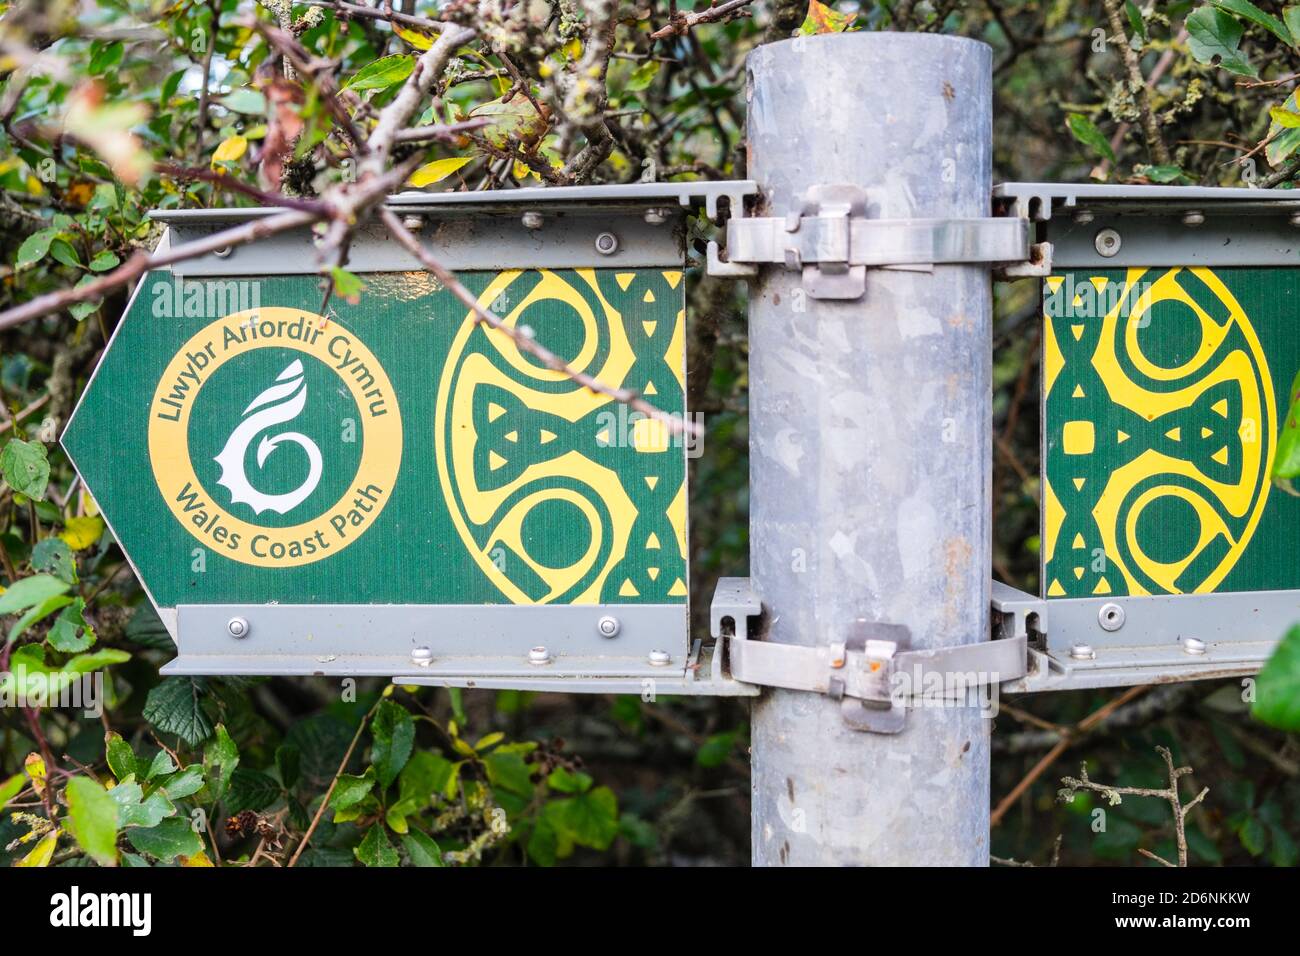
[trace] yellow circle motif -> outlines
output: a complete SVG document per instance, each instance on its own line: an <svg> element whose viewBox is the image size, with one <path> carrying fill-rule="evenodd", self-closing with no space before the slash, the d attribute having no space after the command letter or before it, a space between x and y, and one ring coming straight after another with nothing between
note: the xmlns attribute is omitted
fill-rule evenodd
<svg viewBox="0 0 1300 956"><path fill-rule="evenodd" d="M338 323L299 309L268 307L232 313L205 326L182 345L160 377L149 412L148 440L151 469L168 509L197 541L238 562L263 567L291 567L309 564L341 552L374 524L393 492L400 466L403 434L399 405L391 383L374 354L352 333ZM236 517L199 480L190 457L189 424L197 396L214 373L225 364L260 348L289 348L319 360L334 372L359 409L361 459L348 490L336 501L307 520L288 527L266 527ZM279 398L289 384L266 390L267 403ZM308 437L295 434L277 436L309 442ZM247 416L262 399L260 395L244 412ZM232 503L239 499L231 492L223 496ZM301 503L312 500L309 492Z"/></svg>

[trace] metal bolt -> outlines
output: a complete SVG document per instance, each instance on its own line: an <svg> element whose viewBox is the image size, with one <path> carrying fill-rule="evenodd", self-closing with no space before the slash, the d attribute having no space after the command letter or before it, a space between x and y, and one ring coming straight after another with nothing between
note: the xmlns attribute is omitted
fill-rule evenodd
<svg viewBox="0 0 1300 956"><path fill-rule="evenodd" d="M1094 242L1096 250L1100 256L1107 258L1113 257L1119 252L1122 242L1121 238L1118 232L1110 227L1101 230L1096 234Z"/></svg>
<svg viewBox="0 0 1300 956"><path fill-rule="evenodd" d="M403 218L402 223L407 230L413 233L418 233L422 231L424 224L424 217L417 215L408 215Z"/></svg>
<svg viewBox="0 0 1300 956"><path fill-rule="evenodd" d="M668 218L668 214L667 210L660 208L650 208L645 211L644 219L647 224L654 225L660 225L665 223Z"/></svg>
<svg viewBox="0 0 1300 956"><path fill-rule="evenodd" d="M670 664L672 659L668 652L660 650L655 650L650 652L648 659L650 664L654 666L666 666Z"/></svg>
<svg viewBox="0 0 1300 956"><path fill-rule="evenodd" d="M1291 214L1289 221L1292 226L1300 226L1300 210Z"/></svg>
<svg viewBox="0 0 1300 956"><path fill-rule="evenodd" d="M219 258L226 258L230 256L234 248L228 246L213 251L213 255Z"/></svg>
<svg viewBox="0 0 1300 956"><path fill-rule="evenodd" d="M602 232L595 238L595 249L599 254L608 256L616 253L619 248L619 241L616 235L611 232Z"/></svg>
<svg viewBox="0 0 1300 956"><path fill-rule="evenodd" d="M1202 225L1205 221L1205 217L1202 211L1196 210L1187 210L1183 215L1182 220L1183 224L1187 226L1194 227Z"/></svg>
<svg viewBox="0 0 1300 956"><path fill-rule="evenodd" d="M1207 646L1205 642L1196 638L1188 637L1183 639L1182 644L1184 652L1190 655L1201 655L1205 654L1207 650Z"/></svg>
<svg viewBox="0 0 1300 956"><path fill-rule="evenodd" d="M1071 648L1069 653L1071 658L1078 660L1090 660L1095 658L1096 654L1094 650L1090 645L1084 644L1074 644Z"/></svg>
<svg viewBox="0 0 1300 956"><path fill-rule="evenodd" d="M234 617L228 620L227 627L228 632L232 637L239 638L243 638L248 635L250 628L248 622L242 617Z"/></svg>
<svg viewBox="0 0 1300 956"><path fill-rule="evenodd" d="M1124 626L1126 614L1122 606L1115 603L1106 603L1098 611L1098 621L1103 630L1110 632L1116 631Z"/></svg>
<svg viewBox="0 0 1300 956"><path fill-rule="evenodd" d="M543 646L536 646L531 648L528 654L529 663L536 665L545 665L551 663L551 656L549 650Z"/></svg>
<svg viewBox="0 0 1300 956"><path fill-rule="evenodd" d="M541 229L544 223L544 218L540 212L534 211L528 211L522 214L521 220L523 227L529 230L536 230Z"/></svg>
<svg viewBox="0 0 1300 956"><path fill-rule="evenodd" d="M621 632L621 624L618 618L608 615L600 618L598 622L598 630L601 636L608 638L616 637Z"/></svg>
<svg viewBox="0 0 1300 956"><path fill-rule="evenodd" d="M434 655L432 649L426 646L417 646L412 649L411 654L411 659L413 663L419 666L426 667L432 663Z"/></svg>
<svg viewBox="0 0 1300 956"><path fill-rule="evenodd" d="M1086 225L1094 221L1094 214L1091 210L1083 209L1076 212L1074 216L1074 220L1077 224Z"/></svg>

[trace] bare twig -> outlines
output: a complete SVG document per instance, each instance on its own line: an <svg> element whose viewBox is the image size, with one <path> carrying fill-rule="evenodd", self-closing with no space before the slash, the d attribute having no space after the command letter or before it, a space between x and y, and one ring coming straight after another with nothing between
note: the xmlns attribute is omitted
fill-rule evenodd
<svg viewBox="0 0 1300 956"><path fill-rule="evenodd" d="M734 16L745 16L750 12L744 9L754 0L725 0L725 2L700 10L688 12L674 11L670 16L668 24L650 34L651 40L659 40L674 36L683 36L696 26L719 21L725 21Z"/></svg>
<svg viewBox="0 0 1300 956"><path fill-rule="evenodd" d="M1158 165L1168 165L1171 161L1169 151L1160 134L1159 125L1152 108L1148 84L1142 73L1138 54L1132 47L1123 26L1120 0L1102 0L1111 31L1120 47L1128 77L1128 84L1139 110L1147 146L1153 162Z"/></svg>
<svg viewBox="0 0 1300 956"><path fill-rule="evenodd" d="M1175 835L1178 853L1177 867L1186 867L1188 860L1185 820L1189 811L1202 801L1209 791L1208 787L1204 788L1193 798L1184 804L1179 793L1179 779L1194 772L1191 767L1176 767L1169 749L1159 745L1156 749L1166 763L1169 786L1162 789L1112 786L1091 781L1087 774L1086 764L1081 766L1080 778L1066 777L1062 778L1063 787L1057 795L1062 802L1070 801L1078 791L1083 790L1097 793L1103 796L1111 806L1121 804L1123 796L1139 796L1160 798L1169 802L1173 813ZM1139 850L1144 855L1168 866L1175 866L1152 852Z"/></svg>

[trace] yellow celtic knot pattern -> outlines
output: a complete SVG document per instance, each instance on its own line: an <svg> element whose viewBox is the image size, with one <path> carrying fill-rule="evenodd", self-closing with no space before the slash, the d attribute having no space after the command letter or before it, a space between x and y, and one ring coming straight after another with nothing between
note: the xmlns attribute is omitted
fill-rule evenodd
<svg viewBox="0 0 1300 956"><path fill-rule="evenodd" d="M1119 276L1078 272L1046 279L1044 318L1044 436L1043 581L1047 597L1208 592L1217 589L1245 551L1265 506L1277 425L1273 386L1265 356L1251 321L1225 284L1210 269L1133 269Z"/></svg>
<svg viewBox="0 0 1300 956"><path fill-rule="evenodd" d="M685 452L662 425L576 383L519 350L508 335L475 323L470 313L452 343L441 374L435 419L438 475L458 533L477 566L511 604L682 603L687 599ZM611 386L634 388L664 412L680 413L684 406L684 307L681 272L648 271L507 271L495 277L478 299L513 327L525 327L573 368Z"/></svg>

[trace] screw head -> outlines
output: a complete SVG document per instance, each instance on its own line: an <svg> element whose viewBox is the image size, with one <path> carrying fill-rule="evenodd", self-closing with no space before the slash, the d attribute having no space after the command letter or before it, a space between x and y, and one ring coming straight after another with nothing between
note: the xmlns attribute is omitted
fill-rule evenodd
<svg viewBox="0 0 1300 956"><path fill-rule="evenodd" d="M1194 227L1202 225L1205 221L1204 213L1198 210L1188 210L1183 214L1182 221L1184 225Z"/></svg>
<svg viewBox="0 0 1300 956"><path fill-rule="evenodd" d="M242 639L248 635L250 627L245 618L236 616L228 620L227 625L228 633L233 637Z"/></svg>
<svg viewBox="0 0 1300 956"><path fill-rule="evenodd" d="M419 666L429 666L433 660L433 653L431 648L426 646L417 646L412 649L411 654L411 658L412 662Z"/></svg>
<svg viewBox="0 0 1300 956"><path fill-rule="evenodd" d="M1075 644L1070 649L1069 655L1072 659L1081 660L1090 660L1096 658L1096 652L1090 645L1084 644Z"/></svg>
<svg viewBox="0 0 1300 956"><path fill-rule="evenodd" d="M660 650L653 650L648 656L649 663L653 666L666 666L671 664L672 657L668 652Z"/></svg>
<svg viewBox="0 0 1300 956"><path fill-rule="evenodd" d="M595 238L595 249L599 254L608 256L616 253L619 248L619 241L616 235L611 232L602 232Z"/></svg>
<svg viewBox="0 0 1300 956"><path fill-rule="evenodd" d="M1112 602L1108 602L1099 609L1098 616L1098 622L1102 629L1109 632L1117 631L1124 626L1126 615L1122 606Z"/></svg>
<svg viewBox="0 0 1300 956"><path fill-rule="evenodd" d="M1104 228L1097 233L1094 240L1094 245L1099 255L1106 258L1114 257L1120 250L1122 243L1121 237L1117 231L1111 228Z"/></svg>
<svg viewBox="0 0 1300 956"><path fill-rule="evenodd" d="M1083 209L1076 212L1074 216L1074 220L1077 224L1086 225L1094 221L1095 215L1091 210Z"/></svg>
<svg viewBox="0 0 1300 956"><path fill-rule="evenodd" d="M228 246L213 251L213 255L218 258L227 258L232 254L233 248Z"/></svg>
<svg viewBox="0 0 1300 956"><path fill-rule="evenodd" d="M521 220L522 224L526 229L533 230L541 229L544 223L544 217L540 212L534 210L523 213Z"/></svg>
<svg viewBox="0 0 1300 956"><path fill-rule="evenodd" d="M650 208L645 211L644 219L647 224L654 225L660 225L666 222L668 217L667 211L661 208Z"/></svg>
<svg viewBox="0 0 1300 956"><path fill-rule="evenodd" d="M535 646L529 650L528 655L529 663L535 665L545 665L551 663L551 656L549 650L543 646Z"/></svg>
<svg viewBox="0 0 1300 956"><path fill-rule="evenodd" d="M607 615L600 618L597 624L598 631L604 638L612 638L617 636L621 630L621 624L618 618L610 615Z"/></svg>
<svg viewBox="0 0 1300 956"><path fill-rule="evenodd" d="M1190 655L1202 655L1206 653L1207 649L1206 643L1202 640L1191 637L1187 637L1182 640L1182 645L1184 652Z"/></svg>
<svg viewBox="0 0 1300 956"><path fill-rule="evenodd" d="M1300 210L1291 214L1289 221L1292 226L1300 226Z"/></svg>
<svg viewBox="0 0 1300 956"><path fill-rule="evenodd" d="M417 215L407 215L402 220L402 225L409 231L417 234L423 229L424 223L424 217Z"/></svg>

